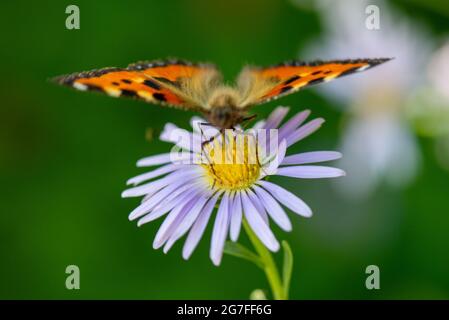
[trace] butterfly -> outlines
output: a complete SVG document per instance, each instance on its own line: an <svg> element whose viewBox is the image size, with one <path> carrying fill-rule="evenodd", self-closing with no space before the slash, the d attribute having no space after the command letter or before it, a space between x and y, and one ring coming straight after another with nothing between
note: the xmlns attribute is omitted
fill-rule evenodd
<svg viewBox="0 0 449 320"><path fill-rule="evenodd" d="M390 60L390 58L379 58L377 59L363 59L305 62L294 60L267 67L256 67L248 66L243 69L238 76L234 86L225 85L222 80L222 75L213 64L203 63L194 63L182 60L171 59L167 60L147 61L130 64L125 68L106 68L60 76L54 79L57 83L75 88L82 91L99 91L113 97L131 97L142 100L148 103L201 112L210 124L220 129L229 129L252 117L247 116L252 107L295 92L303 88L368 69Z"/></svg>

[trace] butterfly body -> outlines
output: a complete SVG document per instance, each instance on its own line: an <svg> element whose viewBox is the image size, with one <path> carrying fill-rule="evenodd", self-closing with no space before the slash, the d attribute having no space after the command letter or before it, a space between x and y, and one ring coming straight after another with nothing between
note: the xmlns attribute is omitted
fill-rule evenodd
<svg viewBox="0 0 449 320"><path fill-rule="evenodd" d="M209 101L205 107L206 111L202 112L208 121L208 122L216 127L224 129L230 129L235 127L244 118L246 113L243 109L239 108L240 95L238 91L231 87L221 87L212 90Z"/></svg>
<svg viewBox="0 0 449 320"><path fill-rule="evenodd" d="M291 61L269 67L246 67L240 73L234 86L223 85L221 73L212 64L196 64L181 60L171 60L134 63L125 68L107 68L57 77L54 81L83 91L99 91L114 97L131 97L142 100L148 103L201 112L209 123L220 129L234 128L246 118L251 107L297 91L304 87L332 80L339 77L368 69L391 59L357 59L354 60L318 61L310 63Z"/></svg>

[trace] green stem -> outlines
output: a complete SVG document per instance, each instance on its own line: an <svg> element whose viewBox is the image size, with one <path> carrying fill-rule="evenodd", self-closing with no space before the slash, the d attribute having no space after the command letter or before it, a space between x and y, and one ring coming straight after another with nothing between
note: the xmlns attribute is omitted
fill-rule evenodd
<svg viewBox="0 0 449 320"><path fill-rule="evenodd" d="M246 220L244 218L243 222L243 226L248 236L256 251L259 255L264 267L263 268L272 291L275 300L286 300L287 298L283 287L281 278L277 267L271 253L261 242L251 229Z"/></svg>

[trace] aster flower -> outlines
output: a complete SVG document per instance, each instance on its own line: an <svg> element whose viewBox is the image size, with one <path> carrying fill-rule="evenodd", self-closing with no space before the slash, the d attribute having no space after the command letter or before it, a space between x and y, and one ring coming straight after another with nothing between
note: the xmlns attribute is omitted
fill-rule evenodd
<svg viewBox="0 0 449 320"><path fill-rule="evenodd" d="M135 186L123 192L122 197L143 197L142 203L130 213L129 220L137 220L139 226L165 216L152 244L155 249L162 248L165 254L179 238L187 234L182 253L183 259L189 259L201 238L210 219L214 219L210 251L210 257L215 266L220 264L226 239L238 240L243 219L264 246L275 253L280 246L269 226L269 220L273 220L282 230L289 231L293 228L283 206L304 217L309 217L313 214L309 206L297 196L280 186L264 179L271 175L285 176L301 179L338 177L344 175L343 171L336 168L311 164L341 158L341 153L330 151L307 152L286 156L287 148L316 131L324 121L320 118L304 123L311 112L302 111L280 126L289 109L285 107L277 107L265 121L260 121L250 130L244 132L239 128L217 135L217 129L208 127L207 134L201 124L204 120L196 117L192 119L193 133L179 128L173 124L166 125L159 139L176 144L171 152L152 156L139 160L136 166L143 167L159 166L158 168L128 180L128 184ZM261 133L274 133L264 137Z"/></svg>

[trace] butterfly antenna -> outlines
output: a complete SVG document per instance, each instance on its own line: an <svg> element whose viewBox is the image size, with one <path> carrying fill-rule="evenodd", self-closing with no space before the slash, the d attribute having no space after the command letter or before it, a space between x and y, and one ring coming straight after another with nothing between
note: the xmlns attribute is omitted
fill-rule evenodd
<svg viewBox="0 0 449 320"><path fill-rule="evenodd" d="M253 114L253 115L246 117L242 118L241 123L244 124L243 127L244 129L248 126L250 121L256 118L257 118L258 115L257 114Z"/></svg>

